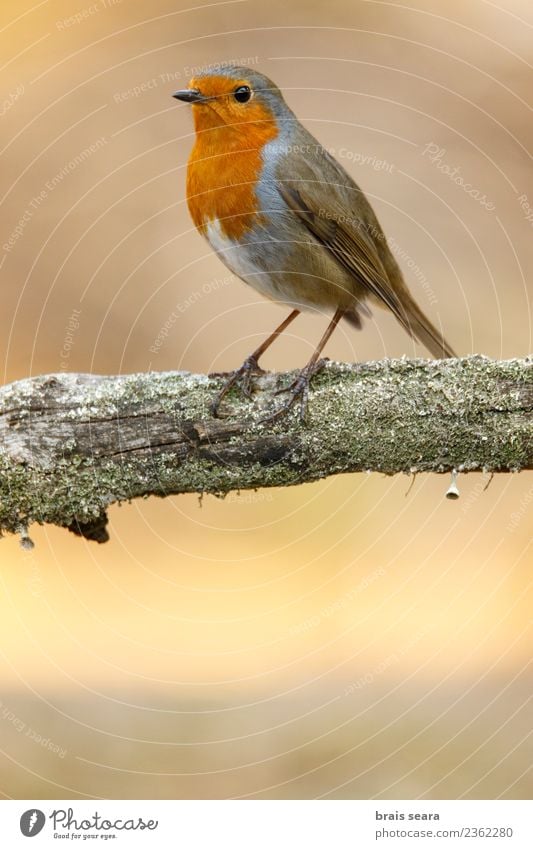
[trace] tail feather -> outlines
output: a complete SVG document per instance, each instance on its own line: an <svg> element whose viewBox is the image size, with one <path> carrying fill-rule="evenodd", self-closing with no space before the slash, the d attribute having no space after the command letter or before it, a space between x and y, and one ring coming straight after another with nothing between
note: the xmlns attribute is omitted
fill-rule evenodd
<svg viewBox="0 0 533 849"><path fill-rule="evenodd" d="M457 355L441 334L428 319L413 299L409 296L408 300L402 304L405 311L405 321L404 325L409 334L425 346L435 358L455 358Z"/></svg>
<svg viewBox="0 0 533 849"><path fill-rule="evenodd" d="M411 297L404 287L401 304L403 314L397 316L409 335L417 340L426 347L435 358L455 358L457 355L441 334L429 320ZM344 315L345 320L358 330L362 328L361 312L366 316L371 316L371 312L366 304L359 302L356 307L348 311Z"/></svg>

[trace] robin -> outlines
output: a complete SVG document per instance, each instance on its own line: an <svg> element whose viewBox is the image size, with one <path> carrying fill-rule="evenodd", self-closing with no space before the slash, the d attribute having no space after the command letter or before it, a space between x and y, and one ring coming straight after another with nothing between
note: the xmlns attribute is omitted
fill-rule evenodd
<svg viewBox="0 0 533 849"><path fill-rule="evenodd" d="M229 389L238 383L246 396L251 397L253 375L262 373L258 359L305 308L332 313L332 318L309 361L289 388L288 400L269 418L277 418L299 400L301 418L305 413L310 378L324 365L319 355L342 318L356 328L362 327L362 317L371 315L367 303L389 308L408 333L422 343L436 357L455 357L453 350L413 300L368 199L344 169L300 123L275 84L260 72L239 66L229 66L215 72L204 72L192 78L187 89L175 92L173 97L192 105L196 137L188 164L186 187L188 207L195 226L230 270L262 295L291 309L289 315L229 378L211 407L215 416Z"/></svg>

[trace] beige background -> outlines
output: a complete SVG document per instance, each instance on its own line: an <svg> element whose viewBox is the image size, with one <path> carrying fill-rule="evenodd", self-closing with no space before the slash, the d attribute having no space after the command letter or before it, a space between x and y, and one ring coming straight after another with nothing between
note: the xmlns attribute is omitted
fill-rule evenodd
<svg viewBox="0 0 533 849"><path fill-rule="evenodd" d="M214 498L151 499L111 510L111 543L100 547L51 528L33 528L34 552L24 552L15 538L1 540L0 697L0 790L5 797L239 797L524 798L531 795L531 550L533 476L504 477L463 476L459 502L445 501L446 479L430 477L388 479L376 475L340 477L315 485ZM192 228L184 202L184 176L192 129L187 107L170 99L173 89L185 85L192 66L243 58L274 78L301 119L337 155L371 198L418 299L459 352L509 357L531 353L532 225L518 199L533 206L531 97L532 9L525 0L411 3L279 0L204 4L166 0L105 2L3 0L0 11L1 77L0 259L3 381L62 369L111 373L182 368L193 371L232 368L285 314L233 279ZM415 354L413 345L393 319L381 313L359 334L343 327L328 346L329 357L351 360ZM326 317L306 316L264 359L270 369L303 364L324 327ZM72 311L81 311L66 358L63 350ZM470 196L448 174L456 168L478 195ZM25 212L28 221L9 251L4 248ZM149 350L168 321L171 330L156 354ZM434 162L423 151L432 143L445 151Z"/></svg>

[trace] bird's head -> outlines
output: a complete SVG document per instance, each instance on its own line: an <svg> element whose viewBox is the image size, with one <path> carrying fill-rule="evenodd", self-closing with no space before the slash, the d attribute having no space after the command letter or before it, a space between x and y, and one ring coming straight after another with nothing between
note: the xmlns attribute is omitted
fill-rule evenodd
<svg viewBox="0 0 533 849"><path fill-rule="evenodd" d="M267 77L257 71L241 66L225 66L215 72L211 70L200 73L190 80L188 88L175 92L173 96L177 99L192 104L196 132L223 127L246 131L246 125L271 123L276 124L279 118L291 114L278 87Z"/></svg>

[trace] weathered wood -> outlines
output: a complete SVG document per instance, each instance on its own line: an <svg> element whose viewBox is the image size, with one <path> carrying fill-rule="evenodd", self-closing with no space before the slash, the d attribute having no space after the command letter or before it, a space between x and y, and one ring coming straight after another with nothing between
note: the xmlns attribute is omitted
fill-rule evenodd
<svg viewBox="0 0 533 849"><path fill-rule="evenodd" d="M19 533L26 540L28 527L32 522L59 524L98 542L107 539L106 509L110 504L144 496L192 492L222 494L233 490L301 484L334 474L373 470L383 474L462 471L510 472L533 468L533 360L494 361L477 356L458 360L397 360L356 364L329 363L313 380L306 423L300 424L296 410L272 424L260 423L282 400L274 391L289 384L294 374L267 374L257 379L253 401L244 399L236 389L229 394L222 410L227 418L213 419L209 404L223 383L220 376L209 377L184 373L152 373L113 377L65 373L22 380L0 389L0 530Z"/></svg>

